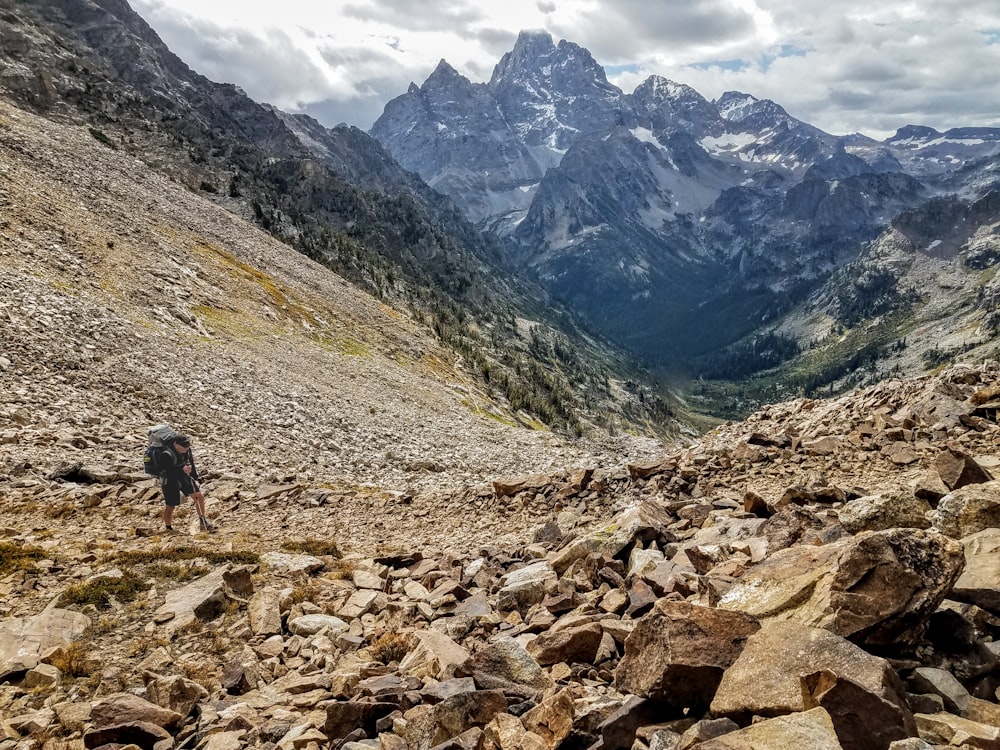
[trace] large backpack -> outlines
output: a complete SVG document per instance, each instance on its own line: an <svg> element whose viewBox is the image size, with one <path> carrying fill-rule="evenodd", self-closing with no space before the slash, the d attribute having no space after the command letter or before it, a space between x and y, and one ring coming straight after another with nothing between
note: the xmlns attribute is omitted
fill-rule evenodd
<svg viewBox="0 0 1000 750"><path fill-rule="evenodd" d="M150 475L160 477L164 469L162 458L163 451L178 434L170 425L162 424L153 427L148 430L149 441L144 453L143 464L145 472Z"/></svg>

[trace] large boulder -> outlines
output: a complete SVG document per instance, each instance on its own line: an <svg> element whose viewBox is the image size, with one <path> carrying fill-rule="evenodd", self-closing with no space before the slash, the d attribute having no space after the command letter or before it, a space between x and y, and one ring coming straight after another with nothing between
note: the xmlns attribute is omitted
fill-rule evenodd
<svg viewBox="0 0 1000 750"><path fill-rule="evenodd" d="M989 482L994 478L971 457L953 445L948 445L934 460L933 469L948 489L953 490L973 484Z"/></svg>
<svg viewBox="0 0 1000 750"><path fill-rule="evenodd" d="M899 490L860 497L848 502L838 512L840 524L850 533L858 533L866 530L873 531L895 528L928 528L932 525L927 515L931 512L931 506L927 501L914 496L911 492Z"/></svg>
<svg viewBox="0 0 1000 750"><path fill-rule="evenodd" d="M1000 527L1000 481L991 481L986 483L965 486L951 492L940 499L932 517L934 527L942 533L955 539L961 539L977 532L990 528Z"/></svg>
<svg viewBox="0 0 1000 750"><path fill-rule="evenodd" d="M547 594L554 591L559 577L549 563L543 560L509 572L501 578L499 591L497 595L498 607L502 610L518 610L524 612L533 605L541 602Z"/></svg>
<svg viewBox="0 0 1000 750"><path fill-rule="evenodd" d="M473 728L483 728L498 715L507 712L507 701L501 690L479 690L454 695L433 706L419 705L404 714L406 724L401 733L411 748L426 750L456 737Z"/></svg>
<svg viewBox="0 0 1000 750"><path fill-rule="evenodd" d="M759 631L748 638L742 652L723 676L711 705L712 714L733 718L742 723L754 716L777 716L821 706L830 714L845 748L886 748L893 740L902 739L915 733L913 718L906 703L904 686L886 660L869 654L851 642L826 630L789 622L771 621L763 624ZM853 728L860 723L866 733L858 738Z"/></svg>
<svg viewBox="0 0 1000 750"><path fill-rule="evenodd" d="M686 602L661 599L655 604L654 609L640 620L625 641L625 655L616 670L616 686L624 692L666 702L681 708L697 708L707 706L713 697L724 672L739 656L748 637L761 627L755 617L739 612L699 606Z"/></svg>
<svg viewBox="0 0 1000 750"><path fill-rule="evenodd" d="M432 630L421 630L413 634L417 645L409 651L399 664L399 673L417 677L431 677L438 680L444 680L453 677L457 667L464 663L469 657L469 652L445 634Z"/></svg>
<svg viewBox="0 0 1000 750"><path fill-rule="evenodd" d="M520 687L531 694L545 690L552 686L552 681L531 654L516 640L508 636L500 638L474 653L462 667L462 672L471 675L475 680L476 685L482 689Z"/></svg>
<svg viewBox="0 0 1000 750"><path fill-rule="evenodd" d="M226 579L231 569L227 566L212 571L180 588L166 594L165 603L154 612L154 622L162 624L165 629L172 632L191 624L197 620L209 621L223 614L227 606L226 591Z"/></svg>
<svg viewBox="0 0 1000 750"><path fill-rule="evenodd" d="M960 543L932 531L912 529L890 529L846 538L823 546L796 546L778 552L752 568L720 599L719 608L743 611L760 619L790 620L806 625L824 628L869 647L910 648L918 642L926 629L927 619L951 589L964 567L964 552Z"/></svg>
<svg viewBox="0 0 1000 750"><path fill-rule="evenodd" d="M638 540L646 548L651 541L665 542L674 540L666 529L675 520L663 509L651 502L643 501L628 508L615 517L609 525L595 532L581 536L553 555L551 560L552 566L558 574L564 573L575 561L597 553L609 558L613 558L631 550Z"/></svg>
<svg viewBox="0 0 1000 750"><path fill-rule="evenodd" d="M595 622L573 627L549 630L541 634L527 644L527 651L543 666L562 662L571 663L593 662L603 639L603 630L600 624Z"/></svg>
<svg viewBox="0 0 1000 750"><path fill-rule="evenodd" d="M282 633L282 625L280 604L283 593L279 590L272 588L266 588L252 595L248 607L248 614L251 629L254 635L273 635Z"/></svg>
<svg viewBox="0 0 1000 750"><path fill-rule="evenodd" d="M199 684L178 675L154 678L146 687L146 699L164 708L177 713L182 716L187 716L198 702L208 698L208 691Z"/></svg>
<svg viewBox="0 0 1000 750"><path fill-rule="evenodd" d="M116 693L102 699L93 705L91 711L91 720L95 727L102 727L122 724L143 723L153 724L166 728L176 727L183 717L180 713L161 706L130 693Z"/></svg>

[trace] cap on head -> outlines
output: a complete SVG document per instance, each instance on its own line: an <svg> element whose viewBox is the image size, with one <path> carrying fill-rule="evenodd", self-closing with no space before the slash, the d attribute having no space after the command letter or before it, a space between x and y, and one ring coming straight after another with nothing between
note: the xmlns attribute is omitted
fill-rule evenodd
<svg viewBox="0 0 1000 750"><path fill-rule="evenodd" d="M188 436L184 434L177 434L173 440L174 443L186 447L190 447L190 440Z"/></svg>

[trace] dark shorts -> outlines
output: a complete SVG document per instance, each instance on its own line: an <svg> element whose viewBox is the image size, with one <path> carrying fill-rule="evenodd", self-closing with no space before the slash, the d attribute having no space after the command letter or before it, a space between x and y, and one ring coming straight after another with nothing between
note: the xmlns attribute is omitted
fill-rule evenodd
<svg viewBox="0 0 1000 750"><path fill-rule="evenodd" d="M181 495L187 496L191 494L195 491L193 484L189 478L185 477L183 480L169 479L161 485L165 504L174 507L181 505Z"/></svg>

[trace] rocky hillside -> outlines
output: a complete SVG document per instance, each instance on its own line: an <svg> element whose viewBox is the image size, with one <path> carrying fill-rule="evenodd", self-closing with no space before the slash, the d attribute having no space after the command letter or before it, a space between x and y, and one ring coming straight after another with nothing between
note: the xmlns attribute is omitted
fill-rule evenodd
<svg viewBox="0 0 1000 750"><path fill-rule="evenodd" d="M49 473L60 463L110 464L125 472L136 467L134 454L149 425L168 420L197 437L206 469L254 484L306 480L326 485L330 492L356 493L362 485L403 493L475 482L504 471L540 470L575 454L591 456L593 451L541 430L519 428L517 416L491 398L462 367L460 360L418 325L215 204L154 173L141 162L107 146L86 127L55 124L4 104L0 114L3 195L2 254L2 377L5 391L0 471L10 478L31 470Z"/></svg>
<svg viewBox="0 0 1000 750"><path fill-rule="evenodd" d="M97 409L77 412L83 378L71 368L38 380L52 395L42 404L9 409L3 447L27 457L3 479L0 513L0 682L1 748L195 747L202 748L539 748L874 748L995 747L1000 745L1000 603L997 530L1000 509L999 368L995 363L916 380L890 382L831 401L800 400L773 406L742 423L721 426L687 449L604 469L576 455L540 474L500 478L455 494L348 493L308 474L289 477L279 453L258 449L251 466L281 483L264 485L249 472L212 476L208 508L218 533L165 536L159 529L157 491L123 461L138 444L127 423L136 394L118 383L119 403L89 381ZM93 307L89 319L105 339L115 329L108 308ZM35 407L62 408L62 419L36 420ZM10 391L28 401L31 380L19 380ZM56 455L84 463L43 470ZM33 316L58 321L60 312L38 305ZM283 362L299 358L289 332ZM226 451L211 449L204 456L218 465Z"/></svg>
<svg viewBox="0 0 1000 750"><path fill-rule="evenodd" d="M86 125L59 125L0 104L3 222L0 228L0 380L0 748L345 748L733 748L802 746L820 748L993 747L1000 743L998 546L1000 366L962 367L918 380L891 381L829 401L800 400L772 406L741 423L723 424L683 450L629 438L597 445L517 427L425 330L234 215L109 146ZM193 434L216 535L200 534L190 508L180 510L176 535L163 533L158 490L138 469L146 426L165 419Z"/></svg>

